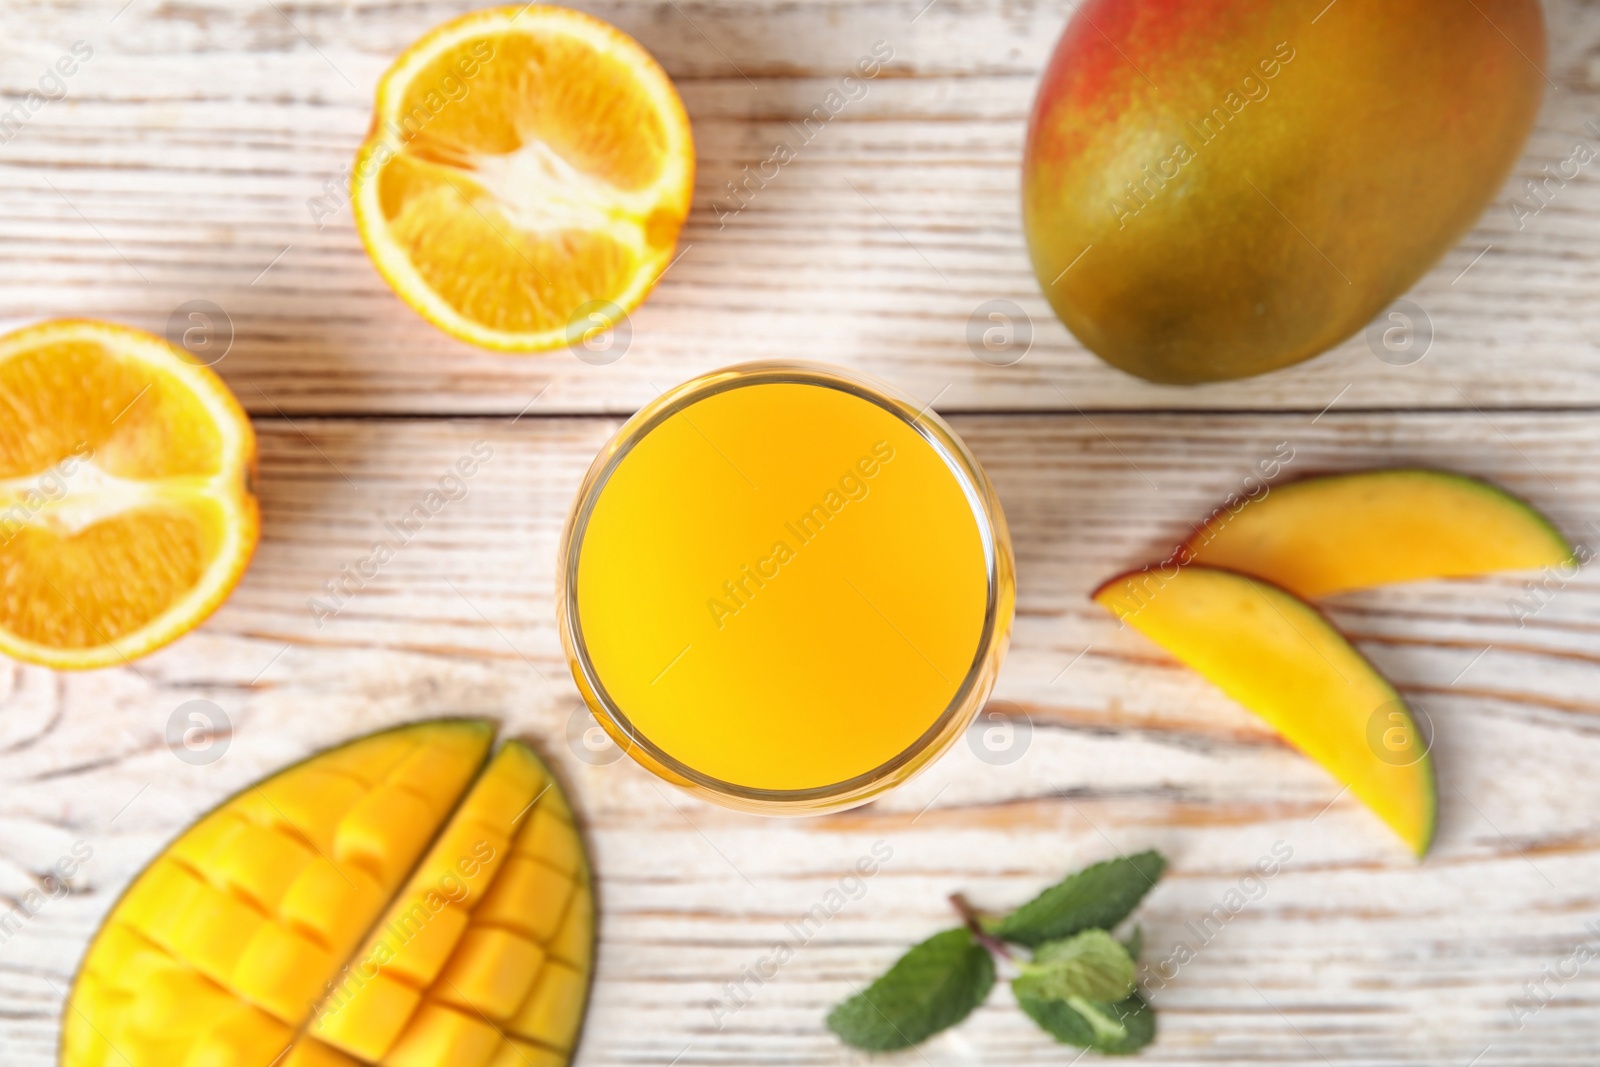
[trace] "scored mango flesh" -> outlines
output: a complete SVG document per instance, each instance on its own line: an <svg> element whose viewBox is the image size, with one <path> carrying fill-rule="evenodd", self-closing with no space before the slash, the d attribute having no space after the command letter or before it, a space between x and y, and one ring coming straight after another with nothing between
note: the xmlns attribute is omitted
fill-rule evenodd
<svg viewBox="0 0 1600 1067"><path fill-rule="evenodd" d="M592 956L594 902L584 850L561 789L528 746L509 740L490 758L494 727L476 720L444 720L387 731L329 750L242 792L191 827L140 875L112 911L85 956L63 1019L62 1067L508 1067L560 1067L569 1061L586 1004Z"/></svg>

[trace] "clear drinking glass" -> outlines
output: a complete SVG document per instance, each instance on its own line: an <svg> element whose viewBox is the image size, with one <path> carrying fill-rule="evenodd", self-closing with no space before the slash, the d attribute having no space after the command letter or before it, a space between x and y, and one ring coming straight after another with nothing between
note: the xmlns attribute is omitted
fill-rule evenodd
<svg viewBox="0 0 1600 1067"><path fill-rule="evenodd" d="M855 372L818 364L782 362L747 363L709 373L671 389L636 413L599 452L583 481L565 526L557 573L557 608L561 638L576 683L594 717L629 756L662 778L705 799L740 810L773 815L806 815L838 810L857 805L909 779L940 756L963 734L989 695L1007 646L1015 603L1014 563L1006 523L991 483L965 445L942 420L890 386ZM585 545L597 507L635 450L666 426L692 443L698 433L713 450L720 448L700 427L711 422L707 401L729 391L769 385L802 386L833 390L872 404L896 421L886 424L881 415L833 396L793 390L774 390L720 398L718 410L730 410L747 400L792 397L845 408L893 429L905 450L927 448L937 462L930 463L926 454L916 450L900 471L914 462L936 482L947 474L960 496L951 495L948 487L933 486L949 517L949 501L956 500L963 519L969 516L975 528L976 546L968 557L975 565L981 554L981 573L976 565L963 580L961 602L973 606L971 617L954 620L961 634L976 634L975 646L963 673L939 674L953 691L943 708L929 702L930 724L904 746L873 765L835 781L809 782L798 787L770 787L728 780L736 775L711 772L675 755L631 714L626 698L617 696L590 648L590 638L599 636L601 608L588 609L596 615L594 632L587 636L579 589ZM683 518L666 509L658 516L648 511L639 512L640 547L653 546L655 535ZM750 723L771 726L763 701L780 703L783 692L776 681L769 691L754 686L749 692ZM670 499L660 481L673 479L675 471L667 469L661 478L625 491L656 493L651 499ZM767 443L776 459L794 458L804 441ZM865 609L841 592L839 603L857 617L871 618ZM842 730L836 738L820 739L830 745L851 746L854 731ZM779 566L768 559L756 565L771 581ZM713 622L726 626L713 597L707 599ZM665 455L665 436L642 455ZM751 595L753 577L747 565L740 587ZM684 720L667 720L657 729L670 734ZM764 748L755 754L771 764L778 755ZM864 678L891 686L895 682L872 672ZM900 552L914 545L881 546L883 551ZM970 533L963 528L955 535L971 546ZM636 714L646 706L642 699L634 698ZM677 735L681 756L685 738L693 733ZM839 483L850 488L863 483L859 479ZM877 465L869 460L859 466L863 472ZM889 629L897 626L886 614L882 617ZM923 660L938 674L934 661L924 655ZM909 715L910 729L923 720ZM885 628L884 649L893 643ZM604 551L597 546L591 550L599 559ZM634 683L633 692L651 693ZM723 454L731 466L737 467L731 455ZM966 645L958 640L953 647L963 651ZM762 604L771 611L774 598ZM696 487L685 482L685 494ZM730 608L736 600L720 601ZM715 676L717 681L737 671ZM915 621L901 620L908 629ZM749 477L750 489L760 491ZM769 493L783 488L768 485ZM902 425L916 436L901 432ZM865 503L849 505L863 510ZM750 440L764 441L759 433ZM848 747L831 751L849 753Z"/></svg>

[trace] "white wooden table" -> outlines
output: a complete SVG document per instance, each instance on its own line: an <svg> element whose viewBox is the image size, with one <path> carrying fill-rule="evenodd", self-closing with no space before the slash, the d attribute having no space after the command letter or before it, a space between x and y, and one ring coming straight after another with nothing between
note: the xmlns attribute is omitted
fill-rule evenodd
<svg viewBox="0 0 1600 1067"><path fill-rule="evenodd" d="M1035 78L1069 11L1066 0L629 0L585 5L639 37L677 80L693 120L702 166L683 256L633 323L631 347L615 365L489 355L452 342L404 309L370 267L344 210L319 229L306 205L348 161L367 123L374 81L408 41L468 5L427 0L10 0L0 54L7 108L80 39L94 50L65 89L0 146L0 327L58 314L106 317L160 331L184 301L211 300L231 317L235 340L218 368L255 417L262 444L263 545L239 592L204 628L134 667L79 675L0 666L0 894L16 899L77 840L94 849L73 887L0 947L0 1064L52 1064L63 995L88 936L121 887L182 825L233 790L316 748L382 725L443 712L488 713L538 741L571 783L594 848L603 910L601 955L582 1064L800 1065L862 1062L821 1027L821 1014L917 939L953 922L944 897L958 888L982 904L1017 903L1074 865L1154 845L1173 865L1142 911L1150 963L1160 962L1278 841L1294 858L1152 998L1161 1014L1152 1063L1594 1064L1600 1020L1600 961L1546 984L1548 1004L1519 1024L1507 1004L1587 942L1600 900L1600 582L1580 575L1519 626L1520 577L1418 585L1339 598L1332 614L1434 722L1442 804L1437 845L1421 865L1323 772L1085 599L1100 578L1160 555L1282 441L1295 449L1287 474L1405 462L1436 464L1493 477L1548 510L1575 540L1600 537L1599 182L1585 172L1519 231L1504 199L1600 121L1600 3L1551 2L1551 92L1515 179L1472 234L1408 295L1432 321L1432 348L1409 367L1380 362L1360 337L1308 365L1252 381L1195 388L1154 387L1101 365L1052 318L1028 270L1019 223L1017 162ZM994 476L1016 539L1020 592L1015 638L996 693L1033 731L1020 760L994 766L962 746L905 789L865 809L809 821L765 821L704 806L664 787L629 762L585 764L565 740L576 702L553 625L552 572L560 526L582 470L622 417L665 386L712 367L761 356L832 360L886 376L947 414ZM477 441L494 448L465 499L449 504L338 616L317 623L307 603ZM893 1063L1066 1064L1077 1052L1048 1043L1000 991L967 1024ZM895 58L738 216L717 223L725 182L760 160L880 40ZM709 1007L879 840L893 859L736 1012ZM965 339L970 314L989 299L1013 300L1031 317L1032 347L1010 368L978 362ZM233 721L229 748L210 765L180 763L162 740L171 713L188 700L214 701Z"/></svg>

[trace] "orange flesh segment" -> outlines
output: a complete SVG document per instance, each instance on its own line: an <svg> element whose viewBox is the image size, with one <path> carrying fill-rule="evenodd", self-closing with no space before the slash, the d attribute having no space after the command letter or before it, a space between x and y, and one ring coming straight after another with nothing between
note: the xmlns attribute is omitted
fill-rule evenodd
<svg viewBox="0 0 1600 1067"><path fill-rule="evenodd" d="M600 300L629 311L643 297L670 258L692 194L693 148L680 100L659 67L635 41L600 21L570 10L538 6L484 10L440 27L401 57L382 82L374 127L357 160L355 194L357 223L379 269L407 302L442 328L468 341L511 350L537 350L571 342L568 331L579 308Z"/></svg>
<svg viewBox="0 0 1600 1067"><path fill-rule="evenodd" d="M187 362L160 338L101 322L44 322L0 338L0 653L63 669L108 666L146 653L194 627L221 602L242 574L258 537L257 505L248 485L255 456L255 436L241 408L211 371Z"/></svg>
<svg viewBox="0 0 1600 1067"><path fill-rule="evenodd" d="M85 956L63 1022L62 1067L158 1067L236 1064L242 1067L359 1067L377 1063L431 1067L517 1062L563 1067L583 1014L593 930L587 866L558 788L529 748L509 742L474 781L493 736L488 723L462 720L426 723L374 735L312 758L248 789L195 824L138 878L115 907ZM559 865L580 857L555 890L510 901L500 889L500 874L512 859L537 861L547 845ZM438 929L427 972L364 966L375 943L418 943ZM370 820L371 797L415 798L425 828ZM386 902L424 900L424 919L413 931L396 933L400 916ZM329 1015L342 1021L334 1043L317 1028ZM535 813L557 816L564 833L537 822ZM526 929L555 931L543 944ZM477 914L493 898L497 910ZM371 926L365 949L354 951Z"/></svg>
<svg viewBox="0 0 1600 1067"><path fill-rule="evenodd" d="M143 363L123 359L100 338L64 330L0 363L0 480L35 475L78 451L93 453L97 466L111 476L137 480L216 474L222 438L205 408L179 380Z"/></svg>
<svg viewBox="0 0 1600 1067"><path fill-rule="evenodd" d="M1395 469L1316 478L1281 485L1232 514L1222 508L1183 546L1181 558L1265 578L1305 598L1389 583L1568 565L1574 549L1551 523L1528 504L1484 481L1445 472L1419 469Z"/></svg>
<svg viewBox="0 0 1600 1067"><path fill-rule="evenodd" d="M1113 579L1095 592L1094 599L1268 723L1289 742L1340 780L1418 854L1425 853L1433 835L1436 798L1431 762L1408 709L1398 693L1318 611L1282 589L1233 572L1194 565L1167 572L1137 572Z"/></svg>
<svg viewBox="0 0 1600 1067"><path fill-rule="evenodd" d="M226 515L213 501L187 499L168 507L143 507L117 514L80 531L67 533L36 525L21 526L8 538L0 532L0 583L6 605L0 625L28 642L57 649L99 648L149 624L199 583L225 539Z"/></svg>

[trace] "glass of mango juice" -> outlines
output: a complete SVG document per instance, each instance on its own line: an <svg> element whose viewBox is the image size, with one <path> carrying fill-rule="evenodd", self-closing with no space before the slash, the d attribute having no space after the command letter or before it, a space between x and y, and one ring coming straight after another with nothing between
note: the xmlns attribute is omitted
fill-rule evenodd
<svg viewBox="0 0 1600 1067"><path fill-rule="evenodd" d="M557 608L564 648L586 705L619 746L647 769L701 797L737 809L775 815L819 814L860 804L923 770L961 736L989 694L1008 642L1015 601L1014 562L1003 513L985 473L947 424L882 382L817 363L745 363L702 376L670 390L633 416L594 459L568 518L558 569Z"/></svg>

